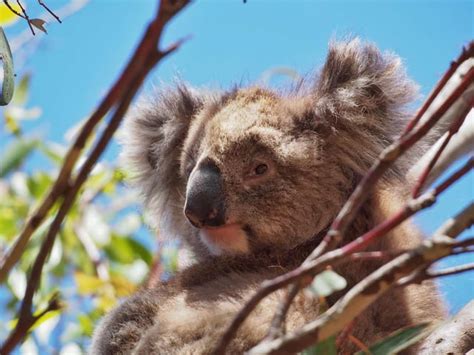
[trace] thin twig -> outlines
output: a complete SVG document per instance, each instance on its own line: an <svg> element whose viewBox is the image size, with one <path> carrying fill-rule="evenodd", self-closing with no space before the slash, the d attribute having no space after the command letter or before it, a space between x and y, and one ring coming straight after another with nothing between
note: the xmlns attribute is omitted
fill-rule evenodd
<svg viewBox="0 0 474 355"><path fill-rule="evenodd" d="M285 331L284 327L286 315L290 307L292 302L298 293L300 289L299 283L295 283L290 285L285 296L285 300L279 304L279 305L272 321L268 334L266 338L269 339L274 339L278 337L284 335Z"/></svg>
<svg viewBox="0 0 474 355"><path fill-rule="evenodd" d="M412 192L412 197L416 198L419 194L425 184L427 179L433 168L436 164L453 136L457 133L464 122L465 119L472 107L472 102L470 105L465 107L463 111L459 112L459 116L455 122L453 123L448 131L448 134L444 136L441 144L418 179Z"/></svg>
<svg viewBox="0 0 474 355"><path fill-rule="evenodd" d="M20 51L28 45L35 47L41 43L38 37L40 37L44 32L39 32L35 38L30 35L30 29L23 31L12 39L10 42L11 51L17 58ZM83 8L90 0L70 0L70 2L63 6L53 11L64 21L64 19L74 14ZM50 14L46 11L37 17L46 21ZM28 50L29 53L33 52L33 50ZM26 59L22 59L23 63Z"/></svg>
<svg viewBox="0 0 474 355"><path fill-rule="evenodd" d="M26 336L32 315L32 298L39 285L44 264L53 246L56 236L60 229L64 219L75 200L76 195L92 170L95 164L107 146L120 123L130 103L147 74L162 58L176 50L180 46L174 46L171 50L159 51L156 47L159 41L163 28L172 17L188 3L188 1L174 2L161 1L155 20L149 26L138 48L121 77L124 82L119 80L113 87L93 116L86 123L87 129L83 128L79 135L82 139L77 138L64 162L63 167L52 190L56 192L55 199L52 203L50 198L43 201L43 208L50 207L61 195L65 197L48 231L33 265L19 313L19 317L16 327L0 350L0 353L8 353ZM113 116L80 170L75 180L71 181L70 177L71 171L88 136L103 115L97 118L98 112L107 111L116 101L120 102ZM36 218L44 218L44 215L37 215ZM1 271L5 272L7 268L3 267ZM40 224L36 221L35 228ZM66 180L66 187L64 181L57 183L62 180ZM12 264L3 263L3 266ZM26 238L25 245L29 238ZM21 256L22 249L19 250Z"/></svg>
<svg viewBox="0 0 474 355"><path fill-rule="evenodd" d="M26 20L31 31L34 36L35 34L35 32L32 25L31 24L29 17L25 10L21 4L20 0L16 0L17 3L20 7L22 11L24 19Z"/></svg>
<svg viewBox="0 0 474 355"><path fill-rule="evenodd" d="M3 0L3 2L11 12L20 17L24 19L25 19L24 15L23 15L17 11L12 7L8 1L9 0Z"/></svg>
<svg viewBox="0 0 474 355"><path fill-rule="evenodd" d="M290 285L284 301L280 303L273 319L271 325L267 338L271 340L284 333L283 330L284 322L291 303L296 296L298 292L304 285L299 285L299 283L295 283ZM392 251L375 251L354 253L348 256L341 262L347 262L363 260L379 260L390 259L399 255L407 251L399 251L396 250ZM312 281L312 277L308 276L309 283Z"/></svg>
<svg viewBox="0 0 474 355"><path fill-rule="evenodd" d="M438 82L426 101L417 113L413 120L408 123L402 134L402 136L407 134L417 125L419 121L436 98L449 80L456 71L461 64L468 59L474 57L474 40L465 47L463 47L461 54L455 61L451 62L450 66L443 76Z"/></svg>
<svg viewBox="0 0 474 355"><path fill-rule="evenodd" d="M411 283L419 283L422 281L429 279L441 277L448 276L474 270L474 263L469 263L467 264L461 265L443 269L441 270L425 270L415 274L412 279L410 279L407 283L407 279L403 282L399 283L399 285L405 285Z"/></svg>
<svg viewBox="0 0 474 355"><path fill-rule="evenodd" d="M16 344L20 343L29 330L35 325L38 320L46 314L52 311L58 310L62 308L62 304L59 300L59 295L55 293L51 298L46 308L40 312L38 314L34 315L30 313L26 319L25 317L21 324L17 323L17 325L14 330L9 336L6 340L1 349L1 354L7 354L13 350Z"/></svg>
<svg viewBox="0 0 474 355"><path fill-rule="evenodd" d="M51 10L47 7L47 6L42 0L38 0L38 3L48 12L60 23L62 23L62 22L58 16Z"/></svg>
<svg viewBox="0 0 474 355"><path fill-rule="evenodd" d="M4 281L9 272L19 259L33 233L40 225L51 208L64 194L68 187L68 182L72 172L88 139L97 125L107 113L130 89L131 84L137 76L144 75L142 68L147 66L147 61L152 57L162 58L178 47L167 49L163 52L158 51L156 47L164 27L169 20L179 11L188 4L188 0L182 0L177 2L162 1L159 6L158 15L148 27L139 45L118 80L116 81L90 118L86 121L67 154L58 176L46 196L34 212L29 216L22 230L5 256L0 261L0 283Z"/></svg>
<svg viewBox="0 0 474 355"><path fill-rule="evenodd" d="M428 120L388 147L382 152L379 158L363 178L349 198L332 224L329 231L320 244L311 254L307 259L313 259L323 254L325 251L333 249L341 240L348 227L354 219L363 203L366 201L376 183L390 166L402 155L425 135L442 117L445 113L453 104L458 99L474 80L474 67L465 76L462 81L452 93L436 111L432 115Z"/></svg>
<svg viewBox="0 0 474 355"><path fill-rule="evenodd" d="M473 168L474 160L470 159L465 165L451 175L443 182L431 191L427 192L414 201L407 203L405 207L393 216L372 229L352 242L340 248L327 252L319 257L314 259L308 259L299 267L285 274L268 281L263 282L261 286L245 305L237 314L224 334L214 352L214 354L222 354L225 350L241 325L263 298L279 289L308 276L314 276L324 270L326 266L330 265L335 266L344 262L351 261L358 255L362 260L366 257L367 253L356 253L367 246L374 240L386 234L415 213L432 205L438 196L470 170ZM352 259L348 257L352 254Z"/></svg>
<svg viewBox="0 0 474 355"><path fill-rule="evenodd" d="M431 240L424 241L418 248L403 254L378 269L358 283L326 312L313 321L305 325L295 332L271 341L265 341L250 350L248 354L281 354L289 351L294 352L301 351L311 345L326 339L340 331L369 305L394 286L400 280L415 271L421 266L428 265L449 255L456 245L453 239L474 223L474 202L451 220L446 223L436 232Z"/></svg>
<svg viewBox="0 0 474 355"><path fill-rule="evenodd" d="M409 202L399 211L393 216L358 238L342 247L343 251L348 254L361 250L368 246L373 240L385 235L417 212L431 206L436 202L436 198L456 181L466 174L474 168L474 157L472 157L460 168L453 173L441 183L432 190L425 193L416 199Z"/></svg>

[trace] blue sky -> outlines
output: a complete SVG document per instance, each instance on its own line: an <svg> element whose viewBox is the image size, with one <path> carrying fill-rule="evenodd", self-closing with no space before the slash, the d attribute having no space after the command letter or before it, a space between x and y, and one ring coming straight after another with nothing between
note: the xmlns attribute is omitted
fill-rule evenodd
<svg viewBox="0 0 474 355"><path fill-rule="evenodd" d="M182 12L168 28L163 39L163 47L189 34L193 36L182 48L159 65L145 85L145 90L161 82L168 83L178 76L194 85L225 87L237 82L251 82L258 79L264 71L273 67L288 66L303 74L322 64L331 38L357 35L374 42L383 49L396 52L404 59L408 72L420 85L422 95L426 95L460 51L461 46L473 38L473 1L448 0L442 1L336 1L266 1L248 0L246 4L238 0L210 1L197 1ZM39 120L27 124L27 129L37 131L51 139L61 141L68 128L89 114L115 79L141 36L145 25L155 12L156 1L95 0L78 13L68 18L60 25L53 22L48 26L49 34L42 39L39 49L32 56L24 69L33 73L30 105L43 107L43 115ZM474 177L472 173L441 197L441 204L418 216L417 221L427 233L434 231L444 219L451 216L474 197ZM454 311L474 297L474 273L442 279L443 290L448 296ZM117 149L112 147L107 153L107 159L116 159ZM53 10L66 2L49 0L48 4ZM463 256L455 262L474 261L473 256ZM14 36L12 32L7 29L7 35Z"/></svg>

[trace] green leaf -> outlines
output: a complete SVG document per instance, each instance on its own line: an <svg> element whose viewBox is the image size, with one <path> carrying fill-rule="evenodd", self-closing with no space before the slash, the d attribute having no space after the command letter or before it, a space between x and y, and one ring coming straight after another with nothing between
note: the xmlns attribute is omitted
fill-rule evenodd
<svg viewBox="0 0 474 355"><path fill-rule="evenodd" d="M30 74L25 74L20 80L18 84L12 99L12 104L18 105L20 106L25 104L27 100L28 96L29 89L31 76Z"/></svg>
<svg viewBox="0 0 474 355"><path fill-rule="evenodd" d="M94 324L89 315L81 314L78 317L79 320L79 324L81 327L82 332L86 335L90 337L92 336L94 328Z"/></svg>
<svg viewBox="0 0 474 355"><path fill-rule="evenodd" d="M37 328L46 321L56 317L60 316L62 312L62 310L54 310L47 312L47 313L40 317L30 329L30 331L31 331Z"/></svg>
<svg viewBox="0 0 474 355"><path fill-rule="evenodd" d="M23 138L15 140L7 147L5 152L0 159L0 177L4 177L10 172L14 170L19 167L22 163L29 155L38 145L38 139L29 139Z"/></svg>
<svg viewBox="0 0 474 355"><path fill-rule="evenodd" d="M431 330L430 323L422 323L420 324L401 329L393 333L386 338L380 341L369 347L370 354L375 355L386 355L395 354L415 343L420 340L428 334ZM366 352L360 351L355 355L361 355L366 354Z"/></svg>
<svg viewBox="0 0 474 355"><path fill-rule="evenodd" d="M58 144L50 142L41 142L39 146L40 151L46 155L51 161L57 164L62 164L64 156L66 152L66 149Z"/></svg>
<svg viewBox="0 0 474 355"><path fill-rule="evenodd" d="M179 261L179 252L177 247L172 245L170 245L162 247L160 254L162 265L164 267L165 271L173 274L178 271Z"/></svg>
<svg viewBox="0 0 474 355"><path fill-rule="evenodd" d="M336 340L336 336L332 336L315 345L308 348L301 352L301 355L337 355Z"/></svg>
<svg viewBox="0 0 474 355"><path fill-rule="evenodd" d="M316 276L313 281L309 288L313 292L319 296L326 297L337 291L344 289L347 285L347 281L341 276L332 270L325 270Z"/></svg>
<svg viewBox="0 0 474 355"><path fill-rule="evenodd" d="M21 134L21 128L18 122L14 116L10 113L10 110L6 109L4 111L5 126L7 130L7 131L16 136L20 136Z"/></svg>
<svg viewBox="0 0 474 355"><path fill-rule="evenodd" d="M46 173L41 171L38 171L28 178L27 183L29 191L34 198L37 199L41 198L44 195L51 185L53 181L52 177Z"/></svg>
<svg viewBox="0 0 474 355"><path fill-rule="evenodd" d="M0 209L0 239L4 239L9 240L17 233L17 226L16 219L12 218L11 214L6 215L4 209ZM11 212L8 209L7 212Z"/></svg>
<svg viewBox="0 0 474 355"><path fill-rule="evenodd" d="M96 292L107 283L95 276L85 274L81 272L76 272L74 275L75 280L79 294L84 295L88 295L96 293Z"/></svg>
<svg viewBox="0 0 474 355"><path fill-rule="evenodd" d="M117 275L111 275L111 279L110 281L112 285L114 288L115 292L118 297L130 296L132 293L136 291L136 286L125 278L121 276Z"/></svg>
<svg viewBox="0 0 474 355"><path fill-rule="evenodd" d="M113 235L110 243L106 248L105 246L105 251L109 258L120 263L129 264L138 259L141 259L150 265L152 261L152 256L148 249L141 244L135 240L131 238L127 238Z"/></svg>

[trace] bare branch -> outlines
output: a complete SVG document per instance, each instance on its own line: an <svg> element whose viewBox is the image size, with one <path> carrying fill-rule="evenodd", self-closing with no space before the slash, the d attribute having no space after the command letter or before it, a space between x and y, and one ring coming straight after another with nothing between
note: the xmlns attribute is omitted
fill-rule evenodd
<svg viewBox="0 0 474 355"><path fill-rule="evenodd" d="M474 152L474 110L471 109L464 122L457 133L452 138L441 156L431 170L424 185L425 188L432 184L435 180L455 162L461 157ZM422 171L429 163L433 159L440 147L449 135L448 131L420 160L407 174L407 179L410 181L416 181L418 176L420 176Z"/></svg>
<svg viewBox="0 0 474 355"><path fill-rule="evenodd" d="M432 333L422 342L421 346L418 350L418 355L432 355L435 348L438 354L465 354L474 348L474 321L473 317L474 313L474 301L470 301L454 318L446 322Z"/></svg>
<svg viewBox="0 0 474 355"><path fill-rule="evenodd" d="M35 35L35 32L33 28L30 20L28 15L22 5L20 1L21 0L16 0L17 3L21 9L23 14L23 18L27 21L29 27L33 35Z"/></svg>
<svg viewBox="0 0 474 355"><path fill-rule="evenodd" d="M266 339L274 339L281 336L285 333L284 324L287 313L290 307L292 302L298 293L300 289L299 283L295 283L290 285L285 298L284 302L280 303L272 321L269 332Z"/></svg>
<svg viewBox="0 0 474 355"><path fill-rule="evenodd" d="M321 255L326 251L334 248L341 240L347 228L354 219L363 203L364 203L370 194L372 188L385 172L393 163L397 159L424 136L443 116L473 82L474 80L474 68L471 68L463 78L461 82L452 93L431 115L427 120L409 132L398 141L389 146L380 154L379 158L363 178L349 198L332 224L329 231L320 244L311 254L307 259L313 259Z"/></svg>
<svg viewBox="0 0 474 355"><path fill-rule="evenodd" d="M3 2L11 12L20 17L24 19L25 19L24 15L20 13L13 8L8 1L9 0L3 0Z"/></svg>
<svg viewBox="0 0 474 355"><path fill-rule="evenodd" d="M36 323L39 319L49 312L61 309L62 306L59 300L59 294L54 294L48 303L47 307L43 310L35 315L30 314L28 318L25 318L21 325L18 323L13 332L9 336L6 340L1 349L1 354L7 354L12 351L14 347L24 339L24 337L28 332Z"/></svg>
<svg viewBox="0 0 474 355"><path fill-rule="evenodd" d="M124 95L128 94L134 85L134 80L139 79L140 83L148 72L144 72L143 68L150 70L150 63L156 62L173 51L168 50L164 52L159 51L157 47L162 31L167 22L180 10L188 4L188 0L167 2L160 2L158 15L150 25L124 71L94 112L84 125L67 153L57 179L42 202L27 220L21 232L15 241L14 245L0 261L0 282L4 281L7 274L16 263L21 255L33 233L40 225L56 201L63 197L67 190L72 171L78 160L86 142L97 125L114 105L124 99Z"/></svg>
<svg viewBox="0 0 474 355"><path fill-rule="evenodd" d="M432 190L425 193L416 199L410 201L399 211L393 216L375 227L350 243L338 249L328 252L314 259L308 257L304 263L296 269L269 281L262 283L261 287L257 292L246 304L235 317L226 331L213 354L219 354L225 351L227 346L241 325L252 311L259 303L263 298L281 288L286 286L292 282L301 280L308 276L314 276L323 270L326 266L330 265L334 266L342 262L349 260L348 256L366 247L375 240L386 234L417 212L430 206L435 202L437 197L474 167L474 156L463 166L452 174L444 181ZM277 321L282 321L284 317L279 317Z"/></svg>
<svg viewBox="0 0 474 355"><path fill-rule="evenodd" d="M170 51L162 52L157 48L163 29L169 20L189 2L187 0L177 1L162 1L159 6L157 15L148 27L142 40L125 70L104 99L90 119L86 122L65 158L62 168L56 181L46 198L32 218L28 220L27 224L17 240L13 248L2 262L0 279L3 280L6 275L21 255L33 231L38 227L53 204L62 196L64 197L61 205L48 231L33 265L32 270L29 276L25 293L19 313L19 318L15 328L0 350L0 353L8 353L25 337L30 326L32 315L32 302L33 296L40 283L43 266L54 244L55 238L61 227L62 223L73 203L78 192L113 136L138 89L149 72L163 57L175 50L177 46ZM103 132L74 180L71 179L71 174L82 149L87 139L97 124L108 111L117 104L117 108L111 118L109 123Z"/></svg>
<svg viewBox="0 0 474 355"><path fill-rule="evenodd" d="M42 0L38 0L38 3L52 16L60 23L62 23L62 22L58 16L51 10L47 7L47 6Z"/></svg>
<svg viewBox="0 0 474 355"><path fill-rule="evenodd" d="M298 352L317 342L324 340L340 331L354 318L379 297L394 286L398 281L425 265L429 265L442 258L449 256L456 244L453 240L458 235L474 223L474 202L452 219L444 224L435 234L432 239L424 242L416 249L403 254L379 268L356 285L326 312L313 321L307 324L295 332L274 340L263 342L250 350L248 354L281 354L289 351Z"/></svg>
<svg viewBox="0 0 474 355"><path fill-rule="evenodd" d="M430 107L432 107L438 97L445 95L446 91L452 92L452 87L458 86L459 82L451 79L456 76L455 73L464 62L471 60L474 56L474 42L470 42L466 47L463 47L461 54L456 60L452 62L449 68L438 82L426 101L417 113L413 120L410 121L401 136L408 134L424 116L425 121L428 115L425 115Z"/></svg>
<svg viewBox="0 0 474 355"><path fill-rule="evenodd" d="M36 37L32 37L29 30L25 30L11 40L10 43L11 50L17 57L19 51L32 42L36 45L40 43L38 38L41 38L41 31ZM63 20L68 17L75 13L84 7L90 0L72 0L62 7L54 11L58 17L62 18ZM47 12L44 13L37 17L46 21L48 16ZM18 59L15 61L18 62Z"/></svg>
<svg viewBox="0 0 474 355"><path fill-rule="evenodd" d="M427 273L426 278L435 278L439 277L448 276L461 273L468 271L474 270L474 263L469 263L467 264L461 265L449 268L441 269L443 270L429 271Z"/></svg>

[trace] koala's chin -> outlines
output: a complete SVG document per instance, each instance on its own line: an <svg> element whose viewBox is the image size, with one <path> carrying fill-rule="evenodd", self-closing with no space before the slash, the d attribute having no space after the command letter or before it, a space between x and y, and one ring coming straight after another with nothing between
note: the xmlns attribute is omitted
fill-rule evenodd
<svg viewBox="0 0 474 355"><path fill-rule="evenodd" d="M240 224L228 224L220 227L207 227L199 230L199 235L202 241L213 255L230 254L244 254L249 252L249 245L247 233L242 228Z"/></svg>

